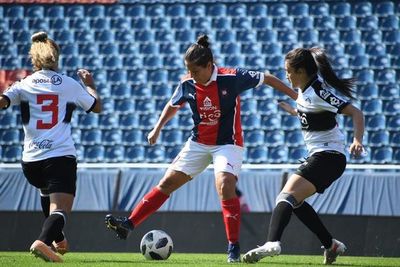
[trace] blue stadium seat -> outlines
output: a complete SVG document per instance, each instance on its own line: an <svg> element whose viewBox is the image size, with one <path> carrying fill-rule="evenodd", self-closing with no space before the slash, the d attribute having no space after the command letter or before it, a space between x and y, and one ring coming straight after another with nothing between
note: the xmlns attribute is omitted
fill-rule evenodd
<svg viewBox="0 0 400 267"><path fill-rule="evenodd" d="M13 129L9 129L1 131L0 142L1 145L17 145L21 143L20 130L19 130L15 128Z"/></svg>
<svg viewBox="0 0 400 267"><path fill-rule="evenodd" d="M379 20L379 28L382 30L388 30L399 29L399 25L400 25L399 21L399 17L395 15L387 15L389 16L380 17Z"/></svg>
<svg viewBox="0 0 400 267"><path fill-rule="evenodd" d="M283 44L288 44L286 43L292 44L296 43L298 38L297 33L297 31L293 31L292 29L288 30L284 30L278 31L278 41L282 43Z"/></svg>
<svg viewBox="0 0 400 267"><path fill-rule="evenodd" d="M278 35L276 30L268 29L264 30L262 30L257 32L257 40L262 43L272 43L277 42L278 38Z"/></svg>
<svg viewBox="0 0 400 267"><path fill-rule="evenodd" d="M165 15L165 6L162 4L153 4L151 5L147 5L146 8L146 15L152 17L164 17Z"/></svg>
<svg viewBox="0 0 400 267"><path fill-rule="evenodd" d="M393 30L384 31L383 34L383 41L387 44L396 44L400 43L400 30L398 29L395 29Z"/></svg>
<svg viewBox="0 0 400 267"><path fill-rule="evenodd" d="M155 113L154 115L154 111L153 109L153 113L147 114L140 114L139 121L139 128L145 130L152 130L155 125L158 119L158 118Z"/></svg>
<svg viewBox="0 0 400 267"><path fill-rule="evenodd" d="M101 129L115 129L119 128L119 118L117 114L113 113L109 114L103 114L99 116L99 122L98 122L100 130Z"/></svg>
<svg viewBox="0 0 400 267"><path fill-rule="evenodd" d="M268 159L268 149L264 146L260 146L256 147L249 147L247 151L247 161L252 164L255 164L266 163Z"/></svg>
<svg viewBox="0 0 400 267"><path fill-rule="evenodd" d="M262 130L257 129L255 130L244 131L244 138L246 145L251 146L260 146L265 144L265 132Z"/></svg>
<svg viewBox="0 0 400 267"><path fill-rule="evenodd" d="M317 29L321 31L333 30L337 28L336 27L335 17L329 16L325 16L327 17L318 17L314 19L314 25L315 29Z"/></svg>
<svg viewBox="0 0 400 267"><path fill-rule="evenodd" d="M83 5L79 5L76 4L72 5L66 5L65 16L68 18L81 18L85 17L85 12L84 7Z"/></svg>
<svg viewBox="0 0 400 267"><path fill-rule="evenodd" d="M64 7L60 5L48 5L50 6L46 7L45 13L46 17L53 18L64 18Z"/></svg>
<svg viewBox="0 0 400 267"><path fill-rule="evenodd" d="M167 99L170 97L171 97L173 90L168 84L156 84L152 86L152 96L156 99Z"/></svg>
<svg viewBox="0 0 400 267"><path fill-rule="evenodd" d="M105 149L103 146L99 145L91 146L86 146L85 144L84 153L84 161L90 163L97 163L104 162L104 159Z"/></svg>
<svg viewBox="0 0 400 267"><path fill-rule="evenodd" d="M140 31L141 30L147 30L151 28L151 22L150 18L146 17L132 17L131 25L133 29Z"/></svg>
<svg viewBox="0 0 400 267"><path fill-rule="evenodd" d="M272 29L272 19L268 17L253 17L252 22L252 27L258 30L268 29Z"/></svg>
<svg viewBox="0 0 400 267"><path fill-rule="evenodd" d="M207 9L207 16L216 17L223 17L227 15L227 8L225 4L223 3L214 3L210 5L209 5Z"/></svg>
<svg viewBox="0 0 400 267"><path fill-rule="evenodd" d="M299 147L293 147L289 148L288 157L288 163L293 163L291 164L298 163L299 163L307 157L308 153L307 149L305 147L301 146Z"/></svg>
<svg viewBox="0 0 400 267"><path fill-rule="evenodd" d="M360 30L364 30L368 31L369 30L377 29L379 28L378 24L379 21L377 17L373 15L368 15L370 16L367 16L359 18L358 29Z"/></svg>
<svg viewBox="0 0 400 267"><path fill-rule="evenodd" d="M101 30L95 31L94 36L94 40L97 42L101 43L105 43L114 42L115 40L115 38L114 31L105 29L103 30ZM86 38L86 41L91 41L93 35L83 34L85 40ZM77 41L77 35L75 35ZM81 38L80 40L82 40Z"/></svg>
<svg viewBox="0 0 400 267"><path fill-rule="evenodd" d="M135 31L135 41L150 44L148 43L154 42L155 39L154 32L150 30L137 30L139 31Z"/></svg>
<svg viewBox="0 0 400 267"><path fill-rule="evenodd" d="M381 70L377 70L375 73L375 82L379 84L395 84L397 81L396 77L396 73L394 69L385 69Z"/></svg>
<svg viewBox="0 0 400 267"><path fill-rule="evenodd" d="M400 132L391 132L390 136L390 140L389 145L392 147L400 147ZM398 156L397 159L398 160L400 160L400 159ZM396 149L397 151L399 150L397 149ZM400 156L400 155L396 155L399 156Z"/></svg>
<svg viewBox="0 0 400 267"><path fill-rule="evenodd" d="M143 143L144 138L141 130L133 129L134 128L130 129L123 130L122 140L122 144L128 146L138 145Z"/></svg>
<svg viewBox="0 0 400 267"><path fill-rule="evenodd" d="M380 44L376 43L377 44L370 44L366 46L366 53L371 56L382 56L386 55L386 46L384 44Z"/></svg>
<svg viewBox="0 0 400 267"><path fill-rule="evenodd" d="M90 19L90 27L95 30L106 30L110 29L110 19L106 17L97 17Z"/></svg>
<svg viewBox="0 0 400 267"><path fill-rule="evenodd" d="M13 30L14 32L14 36L20 32L21 31L27 31L29 28L28 24L28 20L27 19L19 18L11 18L8 20L9 24L9 28Z"/></svg>
<svg viewBox="0 0 400 267"><path fill-rule="evenodd" d="M308 46L313 46L313 44L317 43L319 38L318 31L316 30L310 29L308 30L298 31L299 35L298 36L298 41Z"/></svg>
<svg viewBox="0 0 400 267"><path fill-rule="evenodd" d="M143 66L147 69L149 70L162 68L163 67L162 58L158 55L153 55L155 56L150 55L146 55L143 59Z"/></svg>
<svg viewBox="0 0 400 267"><path fill-rule="evenodd" d="M393 163L395 164L399 164L400 162L400 150L399 148L395 148L393 154Z"/></svg>
<svg viewBox="0 0 400 267"><path fill-rule="evenodd" d="M114 4L106 7L105 12L107 17L114 18L123 18L125 15L125 5L119 4Z"/></svg>
<svg viewBox="0 0 400 267"><path fill-rule="evenodd" d="M104 145L108 145L115 146L121 144L122 140L122 130L112 129L110 130L103 130L102 135L102 144Z"/></svg>
<svg viewBox="0 0 400 267"><path fill-rule="evenodd" d="M83 67L93 70L94 69L98 69L102 67L102 61L100 57L96 56L84 56L83 55L82 60Z"/></svg>
<svg viewBox="0 0 400 267"><path fill-rule="evenodd" d="M271 44L266 43L262 45L262 53L267 55L274 56L281 56L282 54L282 44L278 43L269 43Z"/></svg>
<svg viewBox="0 0 400 267"><path fill-rule="evenodd" d="M365 121L365 129L369 131L382 130L384 130L386 127L386 119L385 115L381 114L375 114L377 115L366 116Z"/></svg>
<svg viewBox="0 0 400 267"><path fill-rule="evenodd" d="M373 149L372 150L371 163L376 164L391 164L392 162L393 153L393 149L389 147L378 147Z"/></svg>
<svg viewBox="0 0 400 267"><path fill-rule="evenodd" d="M179 153L181 151L181 147L179 146L166 146L165 149L165 159L169 162L170 162L175 159L175 158Z"/></svg>
<svg viewBox="0 0 400 267"><path fill-rule="evenodd" d="M167 8L165 12L167 16L172 17L183 17L185 16L186 8L184 4L181 4L178 3L174 4L167 6ZM189 13L188 15L190 15Z"/></svg>
<svg viewBox="0 0 400 267"><path fill-rule="evenodd" d="M400 89L398 85L399 84L388 84L384 85L380 85L379 96L380 99L385 100L399 99L400 97Z"/></svg>
<svg viewBox="0 0 400 267"><path fill-rule="evenodd" d="M126 114L131 113L135 111L135 107L141 111L139 112L142 112L141 107L145 107L142 105L141 105L137 107L134 105L137 103L134 99L128 98L129 99L125 99L115 100L115 102L114 111L119 113L122 114Z"/></svg>
<svg viewBox="0 0 400 267"><path fill-rule="evenodd" d="M221 54L234 55L239 55L241 52L241 45L235 42L223 42L220 48L220 52Z"/></svg>
<svg viewBox="0 0 400 267"><path fill-rule="evenodd" d="M327 44L334 43L338 43L340 42L339 37L340 35L338 31L334 29L329 29L325 30L320 30L319 35L319 41L324 44L329 43Z"/></svg>
<svg viewBox="0 0 400 267"><path fill-rule="evenodd" d="M104 5L92 4L87 6L86 5L85 15L88 17L104 17L105 15L105 7Z"/></svg>
<svg viewBox="0 0 400 267"><path fill-rule="evenodd" d="M334 3L331 7L331 14L335 16L336 17L340 17L347 16L351 15L351 7L350 3L342 2L338 2L340 3Z"/></svg>
<svg viewBox="0 0 400 267"><path fill-rule="evenodd" d="M247 16L247 5L242 3L236 3L228 6L227 13L228 16L237 17L242 17Z"/></svg>
<svg viewBox="0 0 400 267"><path fill-rule="evenodd" d="M193 128L193 120L191 115L189 114L183 114L180 112L181 114L179 116L179 128L182 130L189 130Z"/></svg>
<svg viewBox="0 0 400 267"><path fill-rule="evenodd" d="M99 45L99 50L100 54L107 55L105 56L112 55L119 55L119 49L118 44L112 43L104 43Z"/></svg>
<svg viewBox="0 0 400 267"><path fill-rule="evenodd" d="M275 116L275 114L273 115L262 115L261 120L261 129L268 130L274 130L281 129L281 115L277 114Z"/></svg>
<svg viewBox="0 0 400 267"><path fill-rule="evenodd" d="M121 58L116 58L115 56L112 58L108 58L110 57L103 58L103 64L105 67L109 72L107 72L107 81L112 84L126 83L127 81L127 73L124 69L120 69L123 67L122 66Z"/></svg>
<svg viewBox="0 0 400 267"><path fill-rule="evenodd" d="M269 56L265 57L265 65L268 71L269 69L269 71L281 69L284 65L284 57L283 59L282 55L276 55L274 56Z"/></svg>
<svg viewBox="0 0 400 267"><path fill-rule="evenodd" d="M361 69L363 70L358 70L353 72L354 75L357 80L357 84L361 85L363 84L374 83L374 71L369 69Z"/></svg>
<svg viewBox="0 0 400 267"><path fill-rule="evenodd" d="M124 147L122 146L109 146L105 148L104 157L104 161L112 163L121 162L125 161L124 158L125 154Z"/></svg>
<svg viewBox="0 0 400 267"><path fill-rule="evenodd" d="M119 30L115 31L115 41L120 42L120 47L123 46L127 47L128 46L134 46L133 42L134 38L134 36L130 31L126 29L121 29L123 30ZM123 44L123 42L125 42L128 44ZM122 50L120 50L121 52L122 54ZM138 49L134 50L137 51L137 50Z"/></svg>
<svg viewBox="0 0 400 267"><path fill-rule="evenodd" d="M382 41L382 35L380 30L368 30L362 32L362 41L366 44L370 44L381 43Z"/></svg>
<svg viewBox="0 0 400 267"><path fill-rule="evenodd" d="M50 29L55 31L66 30L70 29L69 22L69 20L68 19L60 18L51 18L50 20L49 18L49 23ZM53 37L58 43L58 39L55 39L54 35L53 33Z"/></svg>
<svg viewBox="0 0 400 267"><path fill-rule="evenodd" d="M374 14L378 15L379 16L384 16L393 15L395 12L395 8L393 2L389 1L385 1L377 3L374 10Z"/></svg>
<svg viewBox="0 0 400 267"><path fill-rule="evenodd" d="M378 86L374 83L370 83L372 84L367 84L361 85L357 87L357 98L359 98L361 100L366 100L371 99L378 98Z"/></svg>
<svg viewBox="0 0 400 267"><path fill-rule="evenodd" d="M68 43L75 42L74 33L69 30L65 29L58 31L55 30L53 33L53 37L57 42L58 43L62 44L63 43Z"/></svg>
<svg viewBox="0 0 400 267"><path fill-rule="evenodd" d="M147 83L147 72L143 69L135 69L131 70L128 70L128 80L133 84L143 84Z"/></svg>
<svg viewBox="0 0 400 267"><path fill-rule="evenodd" d="M346 30L341 32L341 42L346 43L344 44L360 43L362 35L360 31L356 29L351 29L353 30Z"/></svg>
<svg viewBox="0 0 400 267"><path fill-rule="evenodd" d="M330 56L334 57L337 56L343 56L345 53L345 48L344 44L340 43L332 43L334 44L324 43L323 46Z"/></svg>
<svg viewBox="0 0 400 267"><path fill-rule="evenodd" d="M2 58L1 64L2 68L6 69L13 70L21 68L21 63L19 59L13 56L6 56Z"/></svg>
<svg viewBox="0 0 400 267"><path fill-rule="evenodd" d="M352 16L343 16L345 17L340 17L336 19L336 28L340 30L344 30L355 29L357 28L357 21L356 17Z"/></svg>
<svg viewBox="0 0 400 267"><path fill-rule="evenodd" d="M285 131L285 142L289 147L296 146L304 146L304 140L303 135L300 129L296 130Z"/></svg>
<svg viewBox="0 0 400 267"><path fill-rule="evenodd" d="M181 80L183 76L187 73L187 70L182 68L183 69L179 68L181 69L174 69L169 71L168 74L168 82L176 83ZM161 82L163 81L155 83L156 84L164 84L167 82Z"/></svg>
<svg viewBox="0 0 400 267"><path fill-rule="evenodd" d="M267 4L263 3L257 3L253 4L249 4L248 9L248 15L254 17L267 17L268 12L268 8Z"/></svg>
<svg viewBox="0 0 400 267"><path fill-rule="evenodd" d="M206 17L206 6L203 4L195 3L197 4L191 4L187 6L186 14L191 16L192 17Z"/></svg>
<svg viewBox="0 0 400 267"><path fill-rule="evenodd" d="M400 100L398 97L397 99L385 100L384 99L383 108L383 114L392 116L393 115L400 115Z"/></svg>
<svg viewBox="0 0 400 267"><path fill-rule="evenodd" d="M303 30L314 29L314 17L310 16L306 16L308 17L299 17L294 19L293 24L294 28L298 30Z"/></svg>
<svg viewBox="0 0 400 267"><path fill-rule="evenodd" d="M382 113L382 109L383 103L382 105L382 100L378 99L372 99L368 100L362 101L362 111L363 111L365 115L373 115Z"/></svg>
<svg viewBox="0 0 400 267"><path fill-rule="evenodd" d="M14 42L18 44L21 43L29 43L31 39L31 32L28 30L20 30L16 32L14 32L13 38Z"/></svg>
<svg viewBox="0 0 400 267"><path fill-rule="evenodd" d="M265 144L269 147L273 147L280 146L284 144L284 131L280 130L272 130L265 133Z"/></svg>
<svg viewBox="0 0 400 267"><path fill-rule="evenodd" d="M311 16L310 17L328 16L329 15L329 11L330 7L328 3L316 3L314 2L310 4L310 10L309 12Z"/></svg>
<svg viewBox="0 0 400 267"><path fill-rule="evenodd" d="M23 18L24 16L24 7L21 5L9 5L11 6L7 6L5 10L5 16L11 18Z"/></svg>
<svg viewBox="0 0 400 267"><path fill-rule="evenodd" d="M162 132L162 144L168 146L172 146L179 145L183 143L183 134L181 130L173 129L171 130L166 130Z"/></svg>
<svg viewBox="0 0 400 267"><path fill-rule="evenodd" d="M124 157L125 161L130 162L143 162L145 158L145 150L143 146L126 146L125 149L125 155Z"/></svg>
<svg viewBox="0 0 400 267"><path fill-rule="evenodd" d="M158 69L156 70L152 70L148 71L148 74L147 79L149 82L156 83L167 83L168 81L168 71L164 69Z"/></svg>
<svg viewBox="0 0 400 267"><path fill-rule="evenodd" d="M171 20L171 28L174 29L189 29L190 27L191 21L190 17L172 17Z"/></svg>
<svg viewBox="0 0 400 267"><path fill-rule="evenodd" d="M261 125L261 118L259 114L254 114L250 115L243 115L241 119L242 125L243 130L248 130L259 129Z"/></svg>
<svg viewBox="0 0 400 267"><path fill-rule="evenodd" d="M275 114L277 111L277 103L276 105L275 101L271 101L271 99L267 99L263 100L261 99L256 102L258 102L257 106L258 114L266 115Z"/></svg>
<svg viewBox="0 0 400 267"><path fill-rule="evenodd" d="M274 3L270 5L269 6L268 12L269 16L274 17L287 17L288 13L288 8L286 4L284 3Z"/></svg>
<svg viewBox="0 0 400 267"><path fill-rule="evenodd" d="M15 56L15 58L18 54L18 52L16 48L18 46L7 44L0 44L0 55L7 56Z"/></svg>
<svg viewBox="0 0 400 267"><path fill-rule="evenodd" d="M114 99L126 99L131 97L131 88L129 84L125 83L117 83L111 87L111 94Z"/></svg>
<svg viewBox="0 0 400 267"><path fill-rule="evenodd" d="M274 28L279 31L286 30L294 29L293 28L293 18L291 17L280 17L278 18L274 18L273 21L273 28Z"/></svg>
<svg viewBox="0 0 400 267"><path fill-rule="evenodd" d="M216 32L216 41L222 42L224 43L231 42L235 42L236 40L236 36L234 32L230 30L220 30Z"/></svg>
<svg viewBox="0 0 400 267"><path fill-rule="evenodd" d="M128 70L137 69L141 67L143 62L143 58L141 56L133 55L127 55L123 57L123 67ZM137 54L139 54L138 52ZM136 78L135 80L137 80ZM132 81L131 79L130 81Z"/></svg>
<svg viewBox="0 0 400 267"><path fill-rule="evenodd" d="M155 30L169 30L170 28L170 18L168 17L153 17L151 20L151 28Z"/></svg>
<svg viewBox="0 0 400 267"><path fill-rule="evenodd" d="M110 28L114 30L129 30L131 27L131 18L129 17L111 17L110 22Z"/></svg>
<svg viewBox="0 0 400 267"><path fill-rule="evenodd" d="M99 129L90 129L82 131L82 135L81 144L86 145L96 145L101 144L102 138L102 131Z"/></svg>
<svg viewBox="0 0 400 267"><path fill-rule="evenodd" d="M389 144L389 132L384 130L375 130L377 131L373 131L369 132L368 145L371 147L377 147L388 146Z"/></svg>
<svg viewBox="0 0 400 267"><path fill-rule="evenodd" d="M128 17L136 18L137 17L144 17L146 12L146 10L145 5L139 4L134 4L136 5L131 5L127 6L126 13L125 15Z"/></svg>
<svg viewBox="0 0 400 267"><path fill-rule="evenodd" d="M369 2L361 2L359 3L355 3L353 7L353 14L358 17L362 17L373 14L372 13L372 4Z"/></svg>
<svg viewBox="0 0 400 267"><path fill-rule="evenodd" d="M366 48L364 44L362 43L348 43L350 44L346 44L345 48L345 52L350 56L356 56L365 55L366 53Z"/></svg>
<svg viewBox="0 0 400 267"><path fill-rule="evenodd" d="M73 56L68 56L62 57L62 66L65 70L66 69L76 70L82 66L82 60L80 56L75 56L71 55ZM67 54L66 54L64 55L69 55Z"/></svg>
<svg viewBox="0 0 400 267"><path fill-rule="evenodd" d="M288 147L284 146L279 146L277 147L269 148L268 153L268 162L271 163L287 163L288 161L288 153L289 155Z"/></svg>
<svg viewBox="0 0 400 267"><path fill-rule="evenodd" d="M21 160L22 156L22 146L20 145L12 145L10 146L4 146L2 150L2 162L9 163L15 162L19 162Z"/></svg>
<svg viewBox="0 0 400 267"><path fill-rule="evenodd" d="M241 106L241 110L242 114L247 115L253 114L257 113L257 100L253 98L254 99L243 99L242 97Z"/></svg>
<svg viewBox="0 0 400 267"><path fill-rule="evenodd" d="M146 162L155 163L164 163L165 159L165 149L163 146L157 145L159 146L149 146L145 147L145 156Z"/></svg>
<svg viewBox="0 0 400 267"><path fill-rule="evenodd" d="M98 128L99 122L98 124L99 118L97 114L90 113L88 114L79 114L78 118L79 128L84 129L94 129Z"/></svg>
<svg viewBox="0 0 400 267"><path fill-rule="evenodd" d="M155 40L158 42L164 42L173 43L174 41L174 37L173 33L169 30L159 30L155 32Z"/></svg>
<svg viewBox="0 0 400 267"><path fill-rule="evenodd" d="M387 120L386 129L390 131L400 131L400 120L399 116L387 116Z"/></svg>
<svg viewBox="0 0 400 267"><path fill-rule="evenodd" d="M243 56L239 54L235 55L229 55L225 56L224 61L224 65L227 67L233 67L244 66L245 64L245 60Z"/></svg>
<svg viewBox="0 0 400 267"><path fill-rule="evenodd" d="M300 129L300 123L297 117L296 116L286 115L282 115L281 124L281 129L286 130L293 130Z"/></svg>
<svg viewBox="0 0 400 267"><path fill-rule="evenodd" d="M246 56L245 61L245 66L247 69L258 70L262 70L265 66L264 59L258 55L257 54L253 54L256 56Z"/></svg>
<svg viewBox="0 0 400 267"><path fill-rule="evenodd" d="M62 52L63 56L64 55L78 56L79 52L79 47L77 43L63 43L65 44L60 44L60 48Z"/></svg>
<svg viewBox="0 0 400 267"><path fill-rule="evenodd" d="M232 20L232 28L236 30L245 29L252 29L252 22L251 18L247 17L234 17Z"/></svg>
<svg viewBox="0 0 400 267"><path fill-rule="evenodd" d="M119 127L122 129L130 129L137 128L139 124L139 115L135 113L131 113L127 114L121 114L119 120Z"/></svg>
<svg viewBox="0 0 400 267"><path fill-rule="evenodd" d="M390 68L391 66L391 62L389 57L385 55L386 56L378 56L371 58L370 63L370 67L374 68L375 69L379 69Z"/></svg>
<svg viewBox="0 0 400 267"><path fill-rule="evenodd" d="M365 55L357 55L359 56L355 56L351 58L350 58L349 62L349 66L353 69L361 69L368 68L369 66L369 57Z"/></svg>
<svg viewBox="0 0 400 267"><path fill-rule="evenodd" d="M289 13L292 17L305 17L309 15L309 5L306 3L294 3L294 4L290 6Z"/></svg>
<svg viewBox="0 0 400 267"><path fill-rule="evenodd" d="M29 19L29 29L34 32L40 31L43 30L48 31L49 29L49 20L46 18L40 17L42 18L35 18Z"/></svg>

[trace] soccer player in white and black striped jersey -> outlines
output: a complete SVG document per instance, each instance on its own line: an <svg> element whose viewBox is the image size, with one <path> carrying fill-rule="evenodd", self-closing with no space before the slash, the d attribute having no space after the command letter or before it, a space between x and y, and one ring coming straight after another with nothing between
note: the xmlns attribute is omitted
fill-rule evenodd
<svg viewBox="0 0 400 267"><path fill-rule="evenodd" d="M32 37L32 44L29 52L34 70L33 74L20 81L15 83L0 96L0 108L4 109L12 105L19 105L21 109L21 115L25 137L22 159L22 167L24 174L29 182L40 190L42 203L42 208L46 218L43 224L42 230L37 240L31 245L30 249L33 254L47 261L61 262L62 258L57 253L64 254L68 249L68 244L62 231L66 222L67 215L71 210L76 190L77 165L76 158L76 152L71 135L71 128L70 123L73 111L77 106L88 112L100 113L101 109L100 99L97 93L92 75L85 69L78 70L78 75L86 88L70 77L58 72L58 64L60 52L58 45L43 32L37 32Z"/></svg>
<svg viewBox="0 0 400 267"><path fill-rule="evenodd" d="M345 147L345 137L338 127L335 117L339 113L352 117L354 126L354 139L349 149L350 153L359 157L363 151L362 141L364 130L364 118L363 113L349 102L338 96L334 89L344 96L352 99L352 88L354 84L354 79L341 79L337 77L330 64L327 56L322 49L315 47L310 49L297 48L289 52L285 58L285 68L287 77L294 88L298 88L297 108L295 109L285 102L280 103L281 107L291 114L298 116L301 123L304 139L309 155L305 161L289 179L276 199L276 205L273 211L269 227L267 242L262 246L247 252L243 257L244 262L256 262L267 256L279 255L281 251L281 246L280 242L282 234L290 219L292 212L318 237L325 249L324 256L324 264L332 264L338 255L343 254L347 247L341 242L334 239L324 225L315 211L305 200L317 192L321 193L343 174L346 166Z"/></svg>

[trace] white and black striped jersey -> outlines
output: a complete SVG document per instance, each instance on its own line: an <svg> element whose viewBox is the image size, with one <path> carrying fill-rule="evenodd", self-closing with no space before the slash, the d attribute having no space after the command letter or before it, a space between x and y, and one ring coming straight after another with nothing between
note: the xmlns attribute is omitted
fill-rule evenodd
<svg viewBox="0 0 400 267"><path fill-rule="evenodd" d="M76 155L73 139L72 141L70 123L73 110L78 106L89 113L96 103L95 98L88 93L80 83L65 75L49 70L42 70L36 72L22 80L13 84L9 89L4 92L4 95L9 102L8 106L15 105L20 105L21 111L21 117L25 134L22 161L29 162L41 160L52 157L71 155Z"/></svg>
<svg viewBox="0 0 400 267"><path fill-rule="evenodd" d="M345 154L345 137L338 127L336 120L336 114L340 112L349 103L331 92L334 91L325 83L324 83L320 77L316 77L304 91L299 90L298 97L296 101L297 105L297 112L301 125L305 143L310 156L311 155L316 152L330 150L334 150Z"/></svg>

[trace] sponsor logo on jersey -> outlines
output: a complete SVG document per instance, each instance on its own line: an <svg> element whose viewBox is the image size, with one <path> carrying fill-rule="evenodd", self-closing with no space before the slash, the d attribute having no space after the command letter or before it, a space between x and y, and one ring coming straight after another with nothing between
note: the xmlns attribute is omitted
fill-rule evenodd
<svg viewBox="0 0 400 267"><path fill-rule="evenodd" d="M42 78L32 79L32 83L37 84L51 84L49 83L56 85L60 85L62 83L62 79L61 76L57 75L54 75L50 78Z"/></svg>
<svg viewBox="0 0 400 267"><path fill-rule="evenodd" d="M215 106L213 105L211 100L209 97L205 97L203 101L203 106L199 108L201 121L200 124L207 125L216 125L221 115L221 111Z"/></svg>
<svg viewBox="0 0 400 267"><path fill-rule="evenodd" d="M53 140L48 139L44 139L42 140L35 140L30 142L29 145L28 145L30 149L40 149L42 150L47 149L51 149L53 144Z"/></svg>
<svg viewBox="0 0 400 267"><path fill-rule="evenodd" d="M257 76L258 76L258 72L254 71L248 71L249 75L253 78Z"/></svg>
<svg viewBox="0 0 400 267"><path fill-rule="evenodd" d="M208 97L206 97L203 102L204 107L211 107L212 105L211 99Z"/></svg>
<svg viewBox="0 0 400 267"><path fill-rule="evenodd" d="M336 107L340 106L341 102L339 99L333 96L332 95L329 99L331 105Z"/></svg>
<svg viewBox="0 0 400 267"><path fill-rule="evenodd" d="M319 92L321 97L325 100L330 96L330 92L325 90L320 90L320 92Z"/></svg>

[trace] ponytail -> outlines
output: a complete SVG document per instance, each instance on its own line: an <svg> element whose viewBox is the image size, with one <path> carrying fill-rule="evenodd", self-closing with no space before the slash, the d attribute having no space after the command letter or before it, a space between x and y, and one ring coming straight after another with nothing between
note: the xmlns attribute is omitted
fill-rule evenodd
<svg viewBox="0 0 400 267"><path fill-rule="evenodd" d="M185 60L198 66L205 67L206 67L209 62L213 62L213 55L211 50L210 47L209 39L207 35L202 35L200 36L199 36L196 43L191 45L188 49L185 54Z"/></svg>

